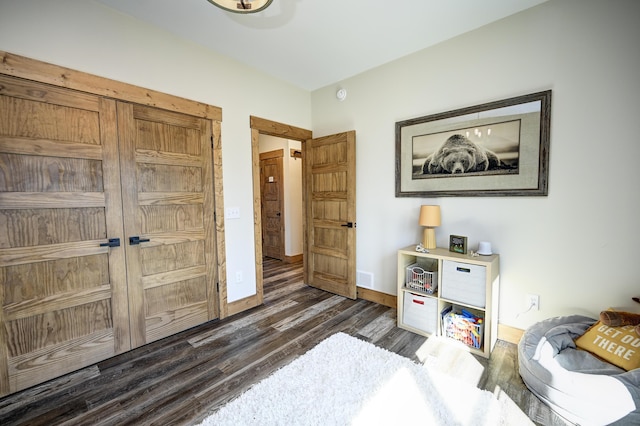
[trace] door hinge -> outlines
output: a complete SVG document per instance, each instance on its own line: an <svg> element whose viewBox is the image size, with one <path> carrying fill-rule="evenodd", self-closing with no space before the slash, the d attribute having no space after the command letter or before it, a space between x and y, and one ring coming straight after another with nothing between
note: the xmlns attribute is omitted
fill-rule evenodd
<svg viewBox="0 0 640 426"><path fill-rule="evenodd" d="M216 282L216 292L219 293L220 291L219 286L219 282Z"/></svg>
<svg viewBox="0 0 640 426"><path fill-rule="evenodd" d="M211 147L214 148L214 138L212 134L210 138L211 142Z"/></svg>

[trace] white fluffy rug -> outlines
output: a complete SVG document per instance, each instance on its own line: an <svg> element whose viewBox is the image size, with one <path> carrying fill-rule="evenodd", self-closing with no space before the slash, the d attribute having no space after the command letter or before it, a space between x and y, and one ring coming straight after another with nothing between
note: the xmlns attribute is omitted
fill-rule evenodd
<svg viewBox="0 0 640 426"><path fill-rule="evenodd" d="M509 424L504 406L492 393L477 388L396 354L339 332L323 341L314 348L262 381L203 421L201 425L229 426L248 425L414 425L494 425Z"/></svg>

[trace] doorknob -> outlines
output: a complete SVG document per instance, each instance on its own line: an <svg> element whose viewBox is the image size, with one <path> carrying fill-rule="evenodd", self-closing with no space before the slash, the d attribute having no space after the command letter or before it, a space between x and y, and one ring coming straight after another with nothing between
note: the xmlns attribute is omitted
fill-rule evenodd
<svg viewBox="0 0 640 426"><path fill-rule="evenodd" d="M340 225L343 227L353 228L357 225L356 224L352 222L348 222L345 224Z"/></svg>
<svg viewBox="0 0 640 426"><path fill-rule="evenodd" d="M112 239L108 239L108 242L99 244L100 247L119 247L120 245L120 238L110 238Z"/></svg>
<svg viewBox="0 0 640 426"><path fill-rule="evenodd" d="M151 240L149 239L141 238L138 236L131 236L133 237L129 237L129 244L132 245L137 245L143 242L148 242Z"/></svg>

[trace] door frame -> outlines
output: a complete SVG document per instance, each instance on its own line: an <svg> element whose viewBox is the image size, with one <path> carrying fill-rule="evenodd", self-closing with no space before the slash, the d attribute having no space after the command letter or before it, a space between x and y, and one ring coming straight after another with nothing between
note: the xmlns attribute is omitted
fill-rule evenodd
<svg viewBox="0 0 640 426"><path fill-rule="evenodd" d="M260 198L260 165L259 138L260 134L268 135L293 140L300 141L302 154L304 158L305 146L305 141L312 138L312 131L254 116L250 116L252 163L253 193L254 231L255 263L256 295L229 304L229 312L239 312L262 304L264 299L263 284L263 275L262 258L263 254L262 245L262 228ZM303 259L306 255L306 248L303 243ZM305 202L305 198L303 193L303 207Z"/></svg>

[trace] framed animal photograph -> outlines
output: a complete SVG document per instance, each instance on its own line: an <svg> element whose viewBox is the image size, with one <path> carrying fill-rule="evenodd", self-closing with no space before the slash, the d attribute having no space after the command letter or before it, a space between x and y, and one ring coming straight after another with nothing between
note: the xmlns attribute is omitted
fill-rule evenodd
<svg viewBox="0 0 640 426"><path fill-rule="evenodd" d="M550 137L551 91L549 90L412 119L396 122L396 197L481 196L546 196L548 192L548 174Z"/></svg>
<svg viewBox="0 0 640 426"><path fill-rule="evenodd" d="M458 253L463 254L467 254L467 237L463 236L454 235L450 235L450 240L449 251Z"/></svg>

